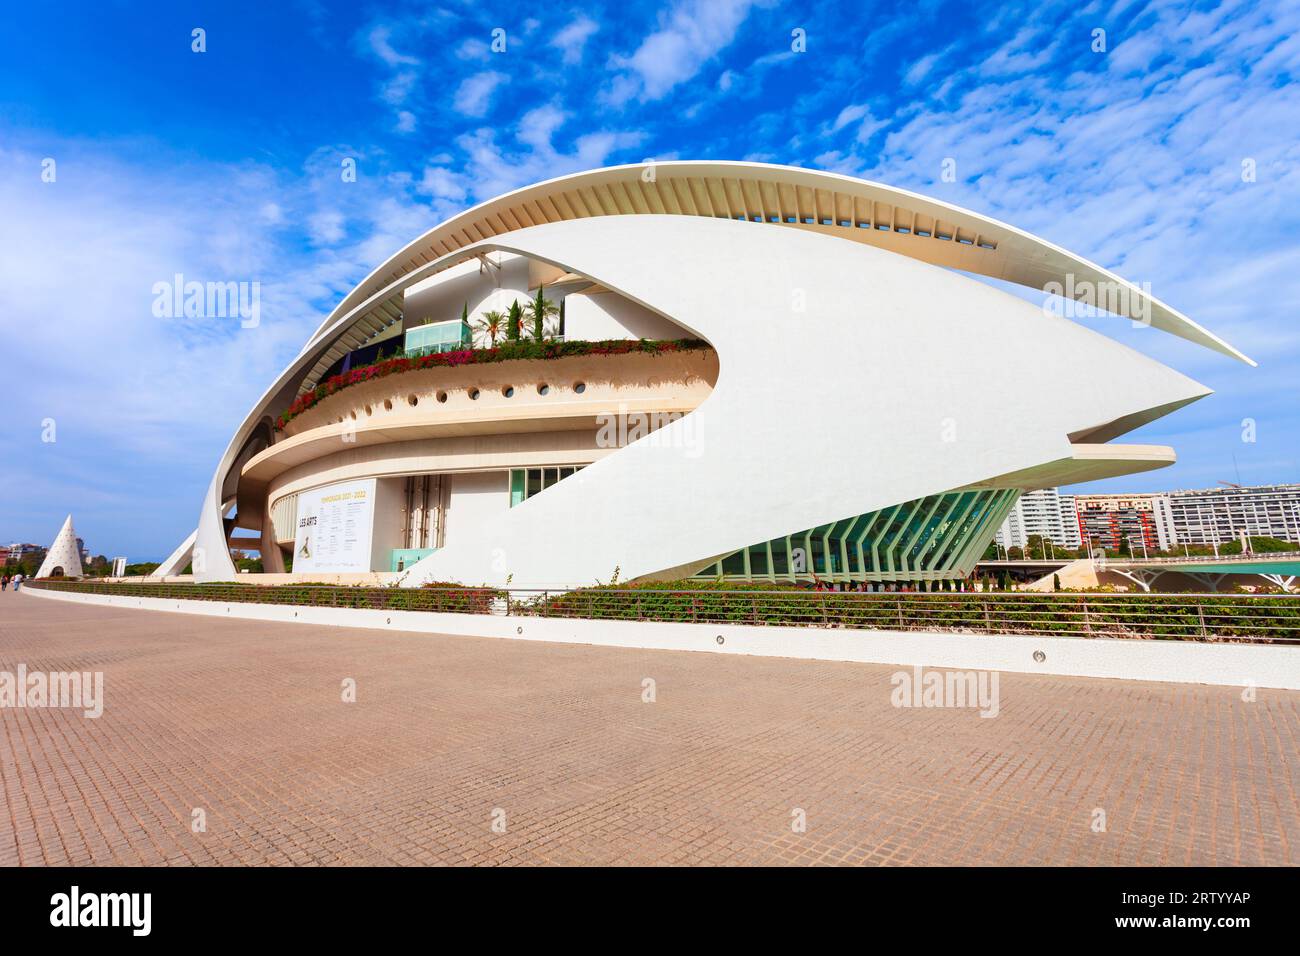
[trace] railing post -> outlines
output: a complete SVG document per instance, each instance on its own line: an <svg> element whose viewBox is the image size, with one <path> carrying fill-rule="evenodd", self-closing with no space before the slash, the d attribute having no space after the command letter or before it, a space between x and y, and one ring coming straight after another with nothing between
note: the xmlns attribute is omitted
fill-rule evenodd
<svg viewBox="0 0 1300 956"><path fill-rule="evenodd" d="M1092 634L1091 622L1088 601L1086 597L1081 599L1083 609L1084 623L1084 628L1085 636L1091 638Z"/></svg>
<svg viewBox="0 0 1300 956"><path fill-rule="evenodd" d="M993 633L993 628L987 599L981 598L981 602L986 629L986 633Z"/></svg>
<svg viewBox="0 0 1300 956"><path fill-rule="evenodd" d="M1201 635L1202 639L1208 637L1202 603L1198 601L1197 605L1197 609Z"/></svg>

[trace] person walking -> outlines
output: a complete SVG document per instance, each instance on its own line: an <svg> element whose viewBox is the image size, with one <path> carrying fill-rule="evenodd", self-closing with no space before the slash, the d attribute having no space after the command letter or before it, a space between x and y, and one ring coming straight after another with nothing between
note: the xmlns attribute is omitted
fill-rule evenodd
<svg viewBox="0 0 1300 956"><path fill-rule="evenodd" d="M7 591L10 579L9 575L6 572L1 579L0 577L0 591Z"/></svg>
<svg viewBox="0 0 1300 956"><path fill-rule="evenodd" d="M24 577L22 573L18 571L15 575L13 579L13 584L15 592L18 592L21 583Z"/></svg>

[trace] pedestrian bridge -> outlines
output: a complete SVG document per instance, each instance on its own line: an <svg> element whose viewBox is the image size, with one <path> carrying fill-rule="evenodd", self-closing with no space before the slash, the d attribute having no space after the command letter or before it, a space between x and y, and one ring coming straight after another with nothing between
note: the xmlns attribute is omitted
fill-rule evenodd
<svg viewBox="0 0 1300 956"><path fill-rule="evenodd" d="M1300 551L1236 555L1135 558L1113 557L1102 554L1090 559L1063 558L1059 559L997 560L978 562L977 571L992 572L1003 570L1021 574L1036 573L1045 576L1062 572L1067 568L1089 569L1096 575L1112 573L1127 579L1146 592L1151 591L1164 576L1174 574L1186 576L1208 591L1217 591L1233 576L1256 576L1285 591L1297 591L1296 579L1300 577Z"/></svg>

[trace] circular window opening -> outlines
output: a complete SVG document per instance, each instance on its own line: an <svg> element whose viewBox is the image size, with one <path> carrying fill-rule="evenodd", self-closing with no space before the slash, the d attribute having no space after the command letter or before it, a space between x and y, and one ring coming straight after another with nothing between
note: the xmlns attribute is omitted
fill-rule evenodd
<svg viewBox="0 0 1300 956"><path fill-rule="evenodd" d="M470 400L476 400L480 397L480 392L478 388L473 388L468 391L468 396Z"/></svg>
<svg viewBox="0 0 1300 956"><path fill-rule="evenodd" d="M582 382L577 382L573 387L574 393L582 394L586 389L586 384Z"/></svg>
<svg viewBox="0 0 1300 956"><path fill-rule="evenodd" d="M352 420L356 420L357 418L357 414L355 410L354 410L349 413Z"/></svg>
<svg viewBox="0 0 1300 956"><path fill-rule="evenodd" d="M370 417L373 413L372 406L366 404L365 409L365 414Z"/></svg>
<svg viewBox="0 0 1300 956"><path fill-rule="evenodd" d="M407 398L408 404L413 407L418 405L419 398L414 394L410 394Z"/></svg>
<svg viewBox="0 0 1300 956"><path fill-rule="evenodd" d="M538 394L544 396L549 394L550 390L549 384L543 383L537 386L537 390Z"/></svg>
<svg viewBox="0 0 1300 956"><path fill-rule="evenodd" d="M513 386L505 386L501 391L503 397L508 398L513 397L515 391Z"/></svg>
<svg viewBox="0 0 1300 956"><path fill-rule="evenodd" d="M439 391L436 395L436 400L440 403L444 403L447 401L448 397L447 393L444 391Z"/></svg>
<svg viewBox="0 0 1300 956"><path fill-rule="evenodd" d="M392 402L389 398L384 401L384 406L385 410L392 410L393 406Z"/></svg>

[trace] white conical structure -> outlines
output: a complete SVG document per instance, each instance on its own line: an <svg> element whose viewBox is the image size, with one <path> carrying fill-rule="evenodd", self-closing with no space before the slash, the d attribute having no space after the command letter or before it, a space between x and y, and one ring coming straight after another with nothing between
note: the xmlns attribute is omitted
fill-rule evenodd
<svg viewBox="0 0 1300 956"><path fill-rule="evenodd" d="M37 579L50 576L56 568L61 568L64 577L82 577L81 555L72 521L72 516L69 514L44 559L36 575Z"/></svg>

